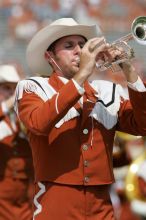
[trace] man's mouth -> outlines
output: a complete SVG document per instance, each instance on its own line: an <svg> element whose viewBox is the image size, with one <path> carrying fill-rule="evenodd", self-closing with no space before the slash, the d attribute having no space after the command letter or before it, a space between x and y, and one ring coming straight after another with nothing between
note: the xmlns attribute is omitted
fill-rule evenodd
<svg viewBox="0 0 146 220"><path fill-rule="evenodd" d="M74 63L78 68L80 63L80 58L78 57L76 58L71 62Z"/></svg>

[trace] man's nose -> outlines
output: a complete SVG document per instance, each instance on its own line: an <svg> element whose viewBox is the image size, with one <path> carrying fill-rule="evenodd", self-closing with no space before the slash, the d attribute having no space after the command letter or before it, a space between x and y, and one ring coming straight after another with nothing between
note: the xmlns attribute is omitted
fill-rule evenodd
<svg viewBox="0 0 146 220"><path fill-rule="evenodd" d="M80 54L82 49L80 46L81 45L76 45L74 50L75 54Z"/></svg>

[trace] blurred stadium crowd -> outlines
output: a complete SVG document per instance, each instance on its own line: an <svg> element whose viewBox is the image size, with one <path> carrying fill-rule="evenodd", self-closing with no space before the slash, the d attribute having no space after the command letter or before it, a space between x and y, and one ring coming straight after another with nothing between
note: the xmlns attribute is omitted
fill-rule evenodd
<svg viewBox="0 0 146 220"><path fill-rule="evenodd" d="M131 24L135 17L146 14L146 0L30 0L0 0L0 40L1 44L0 57L0 62L16 62L19 66L20 64L27 75L31 74L27 67L25 59L25 51L27 43L31 38L34 34L38 30L55 19L62 17L72 17L76 19L82 23L97 23L100 25L103 32L105 36L110 42L130 32ZM136 55L141 67L145 69L146 68L143 64L145 61L145 56L144 52L145 50L142 46L132 42L132 45L136 51Z"/></svg>
<svg viewBox="0 0 146 220"><path fill-rule="evenodd" d="M27 66L25 58L25 53L28 42L37 31L44 26L52 21L61 17L72 17L81 22L82 23L96 23L100 25L103 32L108 41L111 42L123 36L131 31L131 25L133 20L137 17L146 15L146 0L0 0L0 40L1 44L0 57L0 65L10 65L15 66L14 77L17 73L21 79L32 74ZM140 162L146 162L146 146L144 137L135 137L127 134L117 133L115 137L114 150L114 162L116 182L112 186L111 191L112 201L114 205L116 215L118 220L141 220L146 219L146 186L142 185L141 178L143 178L146 184L146 175L144 174L146 169L146 163L139 173L140 182L133 181L134 175L129 169L131 165L139 166ZM14 188L8 189L16 195L14 191L18 191L19 186L21 183L20 192L22 198L22 190L25 195L25 201L20 201L12 195L14 204L11 205L16 208L17 205L24 204L23 208L20 211L19 217L13 219L21 219L21 212L24 212L25 208L30 211L32 203L32 189L31 189L33 178L32 164L29 163L32 173L27 173L23 166L18 167L22 172L23 168L26 174L20 177L21 181L18 181ZM3 158L8 165L7 169L10 168L15 171L18 164L15 164L16 158L26 163L24 158L28 161L26 157L31 158L31 153L27 152L28 155L24 155L20 152L15 156L15 152L11 152L11 157L8 151L5 151L5 144L9 145L14 144L13 148L17 148L16 137L19 137L19 141L25 141L25 144L28 146L25 129L19 125L19 132L14 131L12 139L5 143L0 134L1 156L4 152L7 158ZM131 42L130 44L135 51L136 58L133 61L142 78L145 79L146 75L145 47L135 42ZM124 75L121 74L109 71L106 73L102 73L105 78L120 83L127 90ZM1 88L0 107L0 111L5 110L1 103L8 98L12 99L12 93L6 94L5 88L0 87ZM0 86L12 79L6 79L4 73L1 68L0 77ZM14 218L9 215L6 217L1 215L2 211L0 208L0 220L9 220ZM12 103L9 109L7 105L7 114L12 115ZM130 183L131 196L129 196L129 190L125 191L125 187L129 186ZM141 202L138 206L132 203L135 199ZM0 182L1 186L5 185L1 177ZM134 189L136 183L138 188L138 192ZM29 217L23 218L30 220L30 213L27 213ZM9 68L9 66L5 66L5 71ZM4 91L4 95L2 95L2 90ZM0 192L0 201L1 199L1 190ZM12 83L16 84L17 80ZM134 162L138 157L138 161ZM14 181L17 179L15 175ZM129 179L125 178L129 175ZM9 118L10 122L13 119ZM21 139L21 134L24 138ZM140 157L142 153L143 158ZM7 211L9 212L9 206ZM6 134L4 134L6 139Z"/></svg>

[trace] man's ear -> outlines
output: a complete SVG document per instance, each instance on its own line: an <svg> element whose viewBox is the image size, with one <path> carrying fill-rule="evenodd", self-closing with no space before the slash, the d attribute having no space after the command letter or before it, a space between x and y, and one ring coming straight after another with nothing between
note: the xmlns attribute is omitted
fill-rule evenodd
<svg viewBox="0 0 146 220"><path fill-rule="evenodd" d="M52 63L53 56L52 58L53 55L51 51L45 51L45 52L44 56L46 60L50 63Z"/></svg>
<svg viewBox="0 0 146 220"><path fill-rule="evenodd" d="M50 55L49 51L45 51L44 56L46 60L50 62L51 58L50 60Z"/></svg>

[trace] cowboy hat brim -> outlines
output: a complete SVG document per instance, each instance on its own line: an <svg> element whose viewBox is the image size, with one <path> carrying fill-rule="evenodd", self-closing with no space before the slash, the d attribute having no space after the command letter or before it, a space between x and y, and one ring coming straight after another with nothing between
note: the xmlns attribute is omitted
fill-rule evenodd
<svg viewBox="0 0 146 220"><path fill-rule="evenodd" d="M68 26L64 25L49 25L38 32L32 39L29 44L27 48L26 55L26 59L29 67L32 72L36 74L48 75L51 71L51 67L45 58L44 55L45 52L50 45L57 40L65 36L74 35L79 35L84 36L87 40L96 37L100 35L96 25L81 25L77 24L79 25Z"/></svg>
<svg viewBox="0 0 146 220"><path fill-rule="evenodd" d="M6 83L10 83L17 84L20 79L19 75L15 67L11 65L0 65L0 84Z"/></svg>

